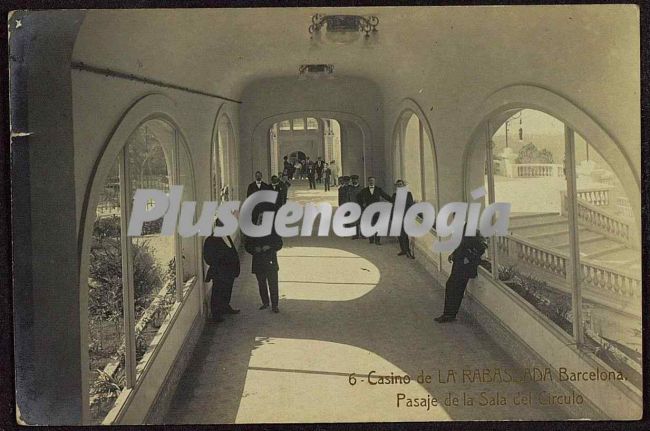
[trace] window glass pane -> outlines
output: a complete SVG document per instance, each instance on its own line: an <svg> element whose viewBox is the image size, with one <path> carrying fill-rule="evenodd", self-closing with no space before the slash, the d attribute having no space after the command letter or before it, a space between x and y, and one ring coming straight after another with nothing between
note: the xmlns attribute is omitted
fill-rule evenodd
<svg viewBox="0 0 650 431"><path fill-rule="evenodd" d="M631 206L628 193L639 190L636 184L624 184L618 174L630 170L629 165L615 166L607 161L579 134L575 132L576 176L577 192L578 222L580 226L580 263L583 293L583 315L585 342L594 347L597 356L613 368L622 371L629 381L640 388L642 383L641 370L642 337L641 306L641 253L637 222ZM597 295L607 295L609 304L591 300ZM626 311L621 313L612 309L612 302L615 309Z"/></svg>
<svg viewBox="0 0 650 431"><path fill-rule="evenodd" d="M118 164L117 160L104 184L96 211L90 247L88 289L89 359L90 409L92 424L98 424L107 415L125 384L124 359L124 337L121 236L120 185Z"/></svg>
<svg viewBox="0 0 650 431"><path fill-rule="evenodd" d="M218 135L215 140L214 139L212 143L211 156L211 200L220 200L220 191L221 187L220 178L220 172L218 148Z"/></svg>
<svg viewBox="0 0 650 431"><path fill-rule="evenodd" d="M219 160L221 188L220 193L219 191L220 200L230 200L232 193L229 177L229 165L228 165L230 158L230 127L227 118L223 117L219 126L218 136L219 154L220 160Z"/></svg>
<svg viewBox="0 0 650 431"><path fill-rule="evenodd" d="M143 363L141 358L153 347L152 342L175 300L175 286L173 282L174 256L174 236L161 236L162 217L157 220L145 223L143 227L143 235L131 239L131 250L133 261L133 285L135 304L135 324L137 375L141 373ZM132 134L127 143L129 172L132 195L138 188L152 188L169 192L174 138L174 129L168 124L160 120L151 120L142 125Z"/></svg>
<svg viewBox="0 0 650 431"><path fill-rule="evenodd" d="M412 115L407 123L404 135L404 146L403 150L404 158L404 178L407 183L408 187L416 201L422 201L422 195L420 155L419 120L416 115Z"/></svg>
<svg viewBox="0 0 650 431"><path fill-rule="evenodd" d="M180 237L183 262L183 281L185 282L183 295L189 291L189 283L186 283L195 277L196 273L196 235L184 238ZM179 165L180 171L179 184L184 186L183 191L183 201L195 201L195 194L193 186L193 180L191 162L185 146L181 143L179 146ZM200 206L195 213L193 222L196 223L200 209Z"/></svg>
<svg viewBox="0 0 650 431"><path fill-rule="evenodd" d="M423 134L423 150L424 172L426 196L427 201L435 206L436 200L436 189L435 168L432 145L428 135L425 131Z"/></svg>
<svg viewBox="0 0 650 431"><path fill-rule="evenodd" d="M567 188L564 172L565 154L564 123L542 112L530 110L524 110L513 115L492 137L494 143L491 163L494 174L495 202L510 202L512 206L509 228L511 235L504 237L497 237L498 269L499 278L514 291L528 301L547 317L568 333L572 334L571 290L569 268L569 225L564 198Z"/></svg>
<svg viewBox="0 0 650 431"><path fill-rule="evenodd" d="M317 119L313 118L307 118L307 128L310 130L317 130L319 127Z"/></svg>
<svg viewBox="0 0 650 431"><path fill-rule="evenodd" d="M279 123L279 129L285 131L285 130L289 130L291 129L291 125L289 120L286 120Z"/></svg>
<svg viewBox="0 0 650 431"><path fill-rule="evenodd" d="M305 128L304 119L300 118L293 120L293 130L304 130Z"/></svg>

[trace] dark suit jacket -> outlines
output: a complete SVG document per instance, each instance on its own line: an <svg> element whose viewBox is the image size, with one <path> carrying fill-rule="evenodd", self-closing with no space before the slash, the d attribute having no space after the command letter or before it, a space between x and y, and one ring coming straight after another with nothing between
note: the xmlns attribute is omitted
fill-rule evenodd
<svg viewBox="0 0 650 431"><path fill-rule="evenodd" d="M379 187L375 185L373 194L371 194L368 186L362 189L357 197L357 201L362 208L366 208L368 206L373 203L380 202L382 197L387 201L391 201L391 197L386 193Z"/></svg>
<svg viewBox="0 0 650 431"><path fill-rule="evenodd" d="M259 190L269 190L271 186L263 181L262 180L260 189L258 189L255 181L254 181L248 185L247 193L247 197L248 197L255 192Z"/></svg>
<svg viewBox="0 0 650 431"><path fill-rule="evenodd" d="M450 256L450 260L453 260L452 272L460 272L464 273L470 278L475 278L477 275L477 269L481 262L481 257L485 252L487 248L487 242L485 238L476 236L464 236L459 245Z"/></svg>
<svg viewBox="0 0 650 431"><path fill-rule="evenodd" d="M203 257L207 265L209 266L205 280L207 282L219 278L237 278L240 274L240 263L238 251L229 235L226 238L213 236L210 236L205 239L203 249ZM231 247L226 244L227 240Z"/></svg>
<svg viewBox="0 0 650 431"><path fill-rule="evenodd" d="M283 245L282 238L273 231L270 235L263 237L245 237L245 250L252 255L252 263L251 272L255 274L263 274L273 270L274 271L279 271L279 266L277 260L277 251L281 249ZM263 251L256 251L255 248L264 246L268 245L271 249Z"/></svg>
<svg viewBox="0 0 650 431"><path fill-rule="evenodd" d="M347 185L343 185L338 187L338 205L340 206L344 204L345 203L349 202L348 186Z"/></svg>
<svg viewBox="0 0 650 431"><path fill-rule="evenodd" d="M409 191L407 194L405 205L405 213L414 203L414 201L412 193ZM396 195L394 192L390 201L394 203L395 203Z"/></svg>
<svg viewBox="0 0 650 431"><path fill-rule="evenodd" d="M286 203L287 199L287 195L288 191L287 187L283 182L279 182L275 187L272 183L270 186L270 190L278 192L278 196L276 200L276 207L278 208Z"/></svg>

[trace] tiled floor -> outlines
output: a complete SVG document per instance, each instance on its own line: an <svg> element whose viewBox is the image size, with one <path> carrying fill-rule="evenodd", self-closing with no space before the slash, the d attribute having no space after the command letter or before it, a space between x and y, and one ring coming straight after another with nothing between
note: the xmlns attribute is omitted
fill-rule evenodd
<svg viewBox="0 0 650 431"><path fill-rule="evenodd" d="M235 284L232 305L243 311L219 324L208 323L186 372L176 391L165 423L229 423L407 421L500 419L560 419L565 415L558 408L512 405L516 393L538 393L544 389L534 383L462 383L463 369L503 369L522 371L465 315L456 322L442 325L432 321L443 309L444 291L417 262L396 256L398 249L395 241L379 246L371 245L367 241L333 237L325 238L288 238L280 255L280 314L257 309L260 303L255 277L250 273L250 255L243 255L242 275ZM421 384L369 385L368 373L374 370L376 376L409 375L415 379L421 371L432 376L432 382ZM408 398L437 398L439 405L428 408L405 407L406 399L397 407L398 393ZM486 397L506 396L507 405L479 406L482 391ZM459 397L458 406L443 405L450 395ZM449 377L449 369L456 372L456 382L440 383ZM463 405L463 394L474 399L474 406ZM356 385L350 385L350 373L355 373ZM294 184L293 193L301 190L302 184Z"/></svg>

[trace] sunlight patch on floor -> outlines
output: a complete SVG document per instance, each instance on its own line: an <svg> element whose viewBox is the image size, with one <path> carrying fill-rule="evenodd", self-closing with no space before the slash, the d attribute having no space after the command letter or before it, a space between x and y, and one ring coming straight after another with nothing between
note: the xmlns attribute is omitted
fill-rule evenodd
<svg viewBox="0 0 650 431"><path fill-rule="evenodd" d="M380 282L380 270L368 260L353 253L334 248L316 247L289 247L281 250L278 254L278 259L280 268L279 275L280 292L283 299L326 301L347 301L357 299L368 293Z"/></svg>
<svg viewBox="0 0 650 431"><path fill-rule="evenodd" d="M361 422L426 421L442 421L451 419L442 407L413 408L397 407L397 392L405 393L410 398L427 398L428 392L416 382L405 385L369 385L367 381L368 371L376 370L376 375L405 375L402 370L370 351L343 344L316 340L257 337L256 342L260 344L251 354L244 389L236 419L236 423ZM348 375L356 373L357 383L350 386Z"/></svg>

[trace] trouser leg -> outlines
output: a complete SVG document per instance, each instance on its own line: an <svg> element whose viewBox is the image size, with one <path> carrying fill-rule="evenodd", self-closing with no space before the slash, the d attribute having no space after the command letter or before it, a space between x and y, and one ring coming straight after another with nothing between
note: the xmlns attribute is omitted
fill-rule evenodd
<svg viewBox="0 0 650 431"><path fill-rule="evenodd" d="M267 274L257 273L256 272L256 276L258 283L258 287L261 300L264 305L268 305L269 303L269 298L267 284Z"/></svg>
<svg viewBox="0 0 650 431"><path fill-rule="evenodd" d="M210 301L210 308L212 317L214 318L218 317L221 311L220 308L220 303L219 305L220 300L219 295L220 297L219 286L217 280L213 279L212 284L212 289Z"/></svg>
<svg viewBox="0 0 650 431"><path fill-rule="evenodd" d="M409 238L404 229L402 229L398 239L401 252L402 252L406 253L410 251L410 247Z"/></svg>
<svg viewBox="0 0 650 431"><path fill-rule="evenodd" d="M278 275L278 270L272 270L267 273L268 285L270 293L272 307L278 307L279 298Z"/></svg>
<svg viewBox="0 0 650 431"><path fill-rule="evenodd" d="M229 278L224 280L223 297L223 307L225 308L229 308L232 295L232 291L234 282L234 278Z"/></svg>
<svg viewBox="0 0 650 431"><path fill-rule="evenodd" d="M459 310L469 278L462 274L455 274L452 268L452 273L446 283L444 315L455 317Z"/></svg>

